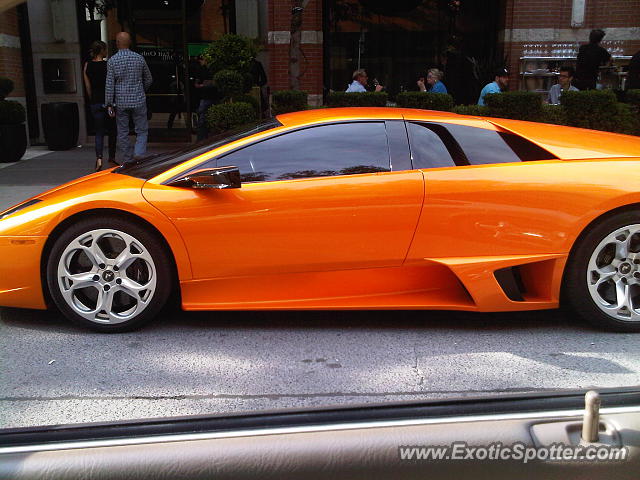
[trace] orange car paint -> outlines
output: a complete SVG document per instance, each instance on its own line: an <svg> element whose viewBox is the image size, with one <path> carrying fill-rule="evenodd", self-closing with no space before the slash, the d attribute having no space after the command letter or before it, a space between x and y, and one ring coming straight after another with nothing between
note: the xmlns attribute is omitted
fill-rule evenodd
<svg viewBox="0 0 640 480"><path fill-rule="evenodd" d="M17 260L0 265L0 305L43 308L39 266L44 241L60 221L87 210L107 208L131 212L155 226L168 242L177 262L184 309L269 309L430 308L498 311L557 307L564 264L577 237L593 220L612 209L640 202L640 138L562 127L406 109L353 108L315 110L278 116L283 126L240 140L186 162L148 181L111 173L98 173L39 196L43 201L0 222L0 254ZM238 190L202 191L166 186L163 182L230 149L301 126L353 119L404 119L464 124L494 130L504 129L518 133L554 153L560 160L472 166L245 184ZM509 301L492 274L497 268L519 266L526 291L524 301ZM34 243L14 243L22 238Z"/></svg>
<svg viewBox="0 0 640 480"><path fill-rule="evenodd" d="M241 189L216 190L194 190L147 184L142 193L150 203L167 214L182 234L192 259L194 279L204 279L237 276L400 266L406 256L418 221L424 194L423 177L420 171L396 172L243 184Z"/></svg>
<svg viewBox="0 0 640 480"><path fill-rule="evenodd" d="M59 187L52 191L36 196L43 201L0 221L0 251L4 258L12 258L17 260L3 263L0 269L0 305L31 308L44 308L45 304L41 286L40 267L40 259L45 241L39 241L35 244L19 245L14 243L7 247L6 241L26 237L38 240L47 238L57 225L73 215L100 209L111 209L130 213L152 224L165 238L174 255L180 281L191 279L190 261L180 234L169 220L142 197L141 190L144 181L133 177L104 172L87 176L81 181L70 182L64 189ZM29 268L24 269L24 257L28 257Z"/></svg>

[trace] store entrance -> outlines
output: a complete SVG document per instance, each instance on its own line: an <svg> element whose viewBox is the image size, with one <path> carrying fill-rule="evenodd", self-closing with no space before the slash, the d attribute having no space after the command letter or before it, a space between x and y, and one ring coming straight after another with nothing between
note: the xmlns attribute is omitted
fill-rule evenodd
<svg viewBox="0 0 640 480"><path fill-rule="evenodd" d="M84 2L77 0L81 50L86 52L93 41L99 39L108 43L110 56L116 53L114 37L118 31L130 31L133 40L132 49L144 56L153 77L153 83L147 95L147 102L149 121L149 142L190 142L193 131L192 112L197 111L193 85L195 69L189 53L189 42L200 42L199 13L204 4L203 0L118 0L100 3ZM93 127L87 105L87 134L93 135Z"/></svg>
<svg viewBox="0 0 640 480"><path fill-rule="evenodd" d="M180 23L168 24L165 19L161 22L152 20L138 20L135 25L136 51L144 56L153 77L153 83L147 95L147 102L149 121L149 142L183 142L191 140L191 113L196 109L189 103L191 87L189 77L185 71L188 66L188 58L185 62L184 42L182 34L182 27Z"/></svg>

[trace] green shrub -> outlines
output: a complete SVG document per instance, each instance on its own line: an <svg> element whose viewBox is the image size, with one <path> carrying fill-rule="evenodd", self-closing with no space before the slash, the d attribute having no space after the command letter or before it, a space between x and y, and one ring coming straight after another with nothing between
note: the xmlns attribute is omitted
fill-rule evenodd
<svg viewBox="0 0 640 480"><path fill-rule="evenodd" d="M236 127L256 120L257 116L256 112L251 104L244 102L226 103L211 106L207 112L207 122L213 133L218 133L234 129Z"/></svg>
<svg viewBox="0 0 640 480"><path fill-rule="evenodd" d="M442 111L451 111L454 105L453 98L451 95L444 93L407 92L401 92L396 97L396 102L399 107L424 109Z"/></svg>
<svg viewBox="0 0 640 480"><path fill-rule="evenodd" d="M14 87L14 83L11 79L4 77L0 77L0 100L3 100L13 91Z"/></svg>
<svg viewBox="0 0 640 480"><path fill-rule="evenodd" d="M19 102L15 101L6 100L2 100L0 103L0 124L6 125L9 124L20 124L25 122L26 118L26 113L24 108Z"/></svg>
<svg viewBox="0 0 640 480"><path fill-rule="evenodd" d="M233 103L249 103L254 109L257 116L260 112L260 101L254 96L250 94L244 94L234 97Z"/></svg>
<svg viewBox="0 0 640 480"><path fill-rule="evenodd" d="M271 99L272 114L277 115L285 113L303 110L307 109L307 95L305 92L296 90L283 90L279 91L273 92Z"/></svg>
<svg viewBox="0 0 640 480"><path fill-rule="evenodd" d="M389 96L384 92L367 92L357 93L333 92L327 96L327 104L331 107L385 107Z"/></svg>
<svg viewBox="0 0 640 480"><path fill-rule="evenodd" d="M627 103L633 105L637 107L640 107L640 89L632 89L626 91L625 99L625 103Z"/></svg>
<svg viewBox="0 0 640 480"><path fill-rule="evenodd" d="M618 133L633 135L640 135L640 118L632 105L621 103L617 103L615 106L615 118L613 127L611 131Z"/></svg>
<svg viewBox="0 0 640 480"><path fill-rule="evenodd" d="M567 125L567 117L565 109L560 105L542 105L542 113L538 121L542 123L546 123L560 125Z"/></svg>
<svg viewBox="0 0 640 480"><path fill-rule="evenodd" d="M213 83L224 98L233 98L240 95L245 92L245 84L243 76L241 73L231 70L219 70L213 77Z"/></svg>
<svg viewBox="0 0 640 480"><path fill-rule="evenodd" d="M458 105L452 108L452 112L463 115L480 116L487 116L489 115L488 111L488 107L474 104L472 105Z"/></svg>
<svg viewBox="0 0 640 480"><path fill-rule="evenodd" d="M617 104L617 99L614 93L608 90L590 90L576 92L574 91L564 92L560 99L562 105L566 112L568 125L582 128L586 128L610 131L615 131L616 126Z"/></svg>
<svg viewBox="0 0 640 480"><path fill-rule="evenodd" d="M214 74L222 70L233 70L242 73L250 73L252 63L258 51L257 47L253 40L236 34L225 34L218 39L207 46L202 54L206 64Z"/></svg>
<svg viewBox="0 0 640 480"><path fill-rule="evenodd" d="M488 108L489 116L521 120L538 121L542 116L542 100L539 94L534 92L522 91L507 92L494 94L489 94L485 96L485 102Z"/></svg>

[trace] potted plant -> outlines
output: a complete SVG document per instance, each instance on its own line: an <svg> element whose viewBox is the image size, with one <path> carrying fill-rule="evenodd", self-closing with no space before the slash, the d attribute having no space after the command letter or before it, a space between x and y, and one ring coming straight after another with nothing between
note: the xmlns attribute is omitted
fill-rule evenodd
<svg viewBox="0 0 640 480"><path fill-rule="evenodd" d="M0 162L16 162L20 160L26 151L27 145L27 138L25 122L26 116L24 107L18 102L5 99L13 89L14 85L10 79L0 77Z"/></svg>

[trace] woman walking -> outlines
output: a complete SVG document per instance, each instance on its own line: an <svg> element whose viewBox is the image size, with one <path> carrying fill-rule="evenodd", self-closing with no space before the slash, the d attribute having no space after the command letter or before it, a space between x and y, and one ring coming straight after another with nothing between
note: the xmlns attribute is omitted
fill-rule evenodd
<svg viewBox="0 0 640 480"><path fill-rule="evenodd" d="M95 171L101 170L103 165L103 159L104 139L106 133L109 138L108 144L109 162L111 166L117 165L115 161L116 149L116 134L112 119L108 116L105 105L105 86L107 70L107 63L105 60L107 49L107 45L101 41L94 41L90 48L90 52L91 60L85 63L84 68L84 80L87 93L90 99L90 109L94 121L95 135L95 148L96 156Z"/></svg>

